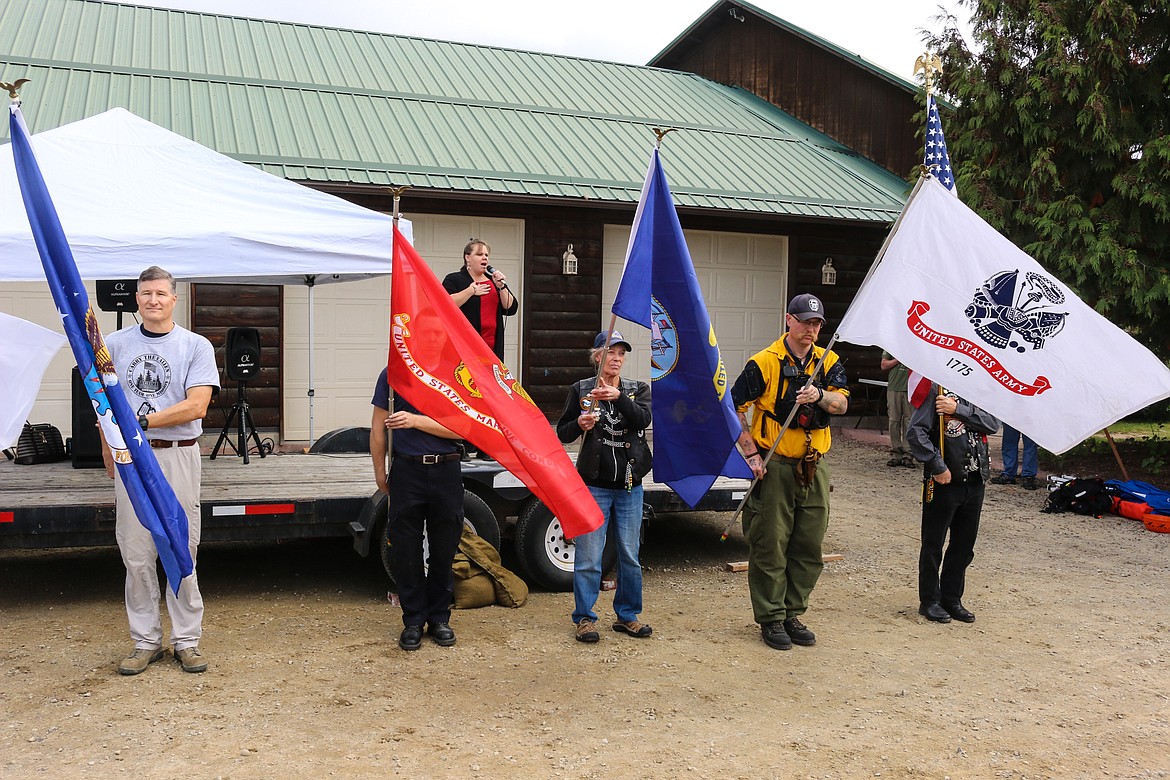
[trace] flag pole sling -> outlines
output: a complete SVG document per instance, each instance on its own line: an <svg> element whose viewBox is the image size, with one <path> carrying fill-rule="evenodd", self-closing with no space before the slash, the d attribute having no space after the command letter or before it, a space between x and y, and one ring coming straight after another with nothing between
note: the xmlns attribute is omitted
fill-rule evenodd
<svg viewBox="0 0 1170 780"><path fill-rule="evenodd" d="M729 536L731 530L738 519L749 497L759 481L761 477L753 477L752 481L736 509L732 517L720 537L720 542L725 542ZM777 448L783 436L790 427L799 406L794 403L781 429L763 460L765 471L767 464ZM832 348L839 338L836 332L826 346L822 355L809 375L809 379L803 389L811 385L815 377L821 370L826 359Z"/></svg>

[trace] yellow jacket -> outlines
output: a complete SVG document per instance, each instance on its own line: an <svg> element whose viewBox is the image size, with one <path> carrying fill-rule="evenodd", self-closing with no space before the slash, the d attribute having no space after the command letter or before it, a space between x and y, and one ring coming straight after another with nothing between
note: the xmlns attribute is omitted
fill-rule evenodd
<svg viewBox="0 0 1170 780"><path fill-rule="evenodd" d="M782 376L783 365L794 363L794 359L789 357L783 336L771 345L753 356L733 387L733 398L738 412L746 412L749 407L754 407L751 426L752 437L762 452L766 452L771 446L787 415L776 417L777 400L783 398L788 391L790 381ZM828 426L807 431L797 425L795 421L785 434L776 450L777 455L793 458L804 458L809 447L824 455L831 446L831 433ZM844 370L836 353L830 352L813 383L822 389L836 391L848 397L847 382ZM812 369L826 351L814 345L808 369Z"/></svg>

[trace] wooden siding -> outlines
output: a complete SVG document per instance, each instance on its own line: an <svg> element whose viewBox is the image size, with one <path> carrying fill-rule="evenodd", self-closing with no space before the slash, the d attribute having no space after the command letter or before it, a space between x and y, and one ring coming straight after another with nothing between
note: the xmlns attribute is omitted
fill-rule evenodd
<svg viewBox="0 0 1170 780"><path fill-rule="evenodd" d="M792 263L789 284L791 293L812 292L825 304L828 320L818 344L825 346L850 305L881 246L885 231L846 231L825 232L813 231L793 239L790 244ZM844 362L851 393L856 399L866 395L859 382L860 378L885 381L887 375L879 369L881 348L856 345L839 341L832 348ZM830 256L837 273L837 284L829 287L821 283L821 267Z"/></svg>
<svg viewBox="0 0 1170 780"><path fill-rule="evenodd" d="M525 318L525 374L522 381L529 394L549 419L555 421L560 415L569 385L589 374L588 351L599 328L603 278L602 245L605 221L599 213L560 208L544 210L541 218L526 218L525 284L528 312ZM571 242L578 261L578 274L562 275L562 256Z"/></svg>
<svg viewBox="0 0 1170 780"><path fill-rule="evenodd" d="M899 176L909 177L915 165L921 164L920 126L913 118L920 109L916 95L816 45L751 13L744 22L734 22L725 11L717 13L691 36L655 60L651 65L692 72L717 82L746 89ZM914 63L907 62L907 72Z"/></svg>
<svg viewBox="0 0 1170 780"><path fill-rule="evenodd" d="M204 432L210 434L221 431L238 396L238 383L224 374L224 349L228 330L235 327L254 327L259 330L261 342L260 377L247 383L247 398L254 423L258 429L279 430L282 404L282 287L270 285L194 284L192 288L192 329L208 338L216 351L216 361L220 371L221 391L213 401L204 423Z"/></svg>

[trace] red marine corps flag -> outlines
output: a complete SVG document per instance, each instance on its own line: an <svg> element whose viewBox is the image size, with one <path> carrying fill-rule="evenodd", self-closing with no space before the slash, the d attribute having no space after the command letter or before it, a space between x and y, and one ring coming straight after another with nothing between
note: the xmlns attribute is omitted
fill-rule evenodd
<svg viewBox="0 0 1170 780"><path fill-rule="evenodd" d="M604 522L601 513L549 423L519 383L497 358L453 302L431 271L395 226L394 230L388 379L392 388L420 411L489 454L534 492L559 520L567 539L595 530Z"/></svg>

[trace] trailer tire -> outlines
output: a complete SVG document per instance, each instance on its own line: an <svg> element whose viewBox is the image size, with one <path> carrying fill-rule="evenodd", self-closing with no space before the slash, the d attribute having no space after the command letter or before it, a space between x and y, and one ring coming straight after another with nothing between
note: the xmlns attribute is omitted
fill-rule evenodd
<svg viewBox="0 0 1170 780"><path fill-rule="evenodd" d="M566 541L559 519L538 499L533 498L522 509L514 529L514 546L522 571L529 582L550 592L570 592L573 588L573 570L575 547ZM617 559L615 538L609 537L606 542L602 563L603 574L613 567Z"/></svg>
<svg viewBox="0 0 1170 780"><path fill-rule="evenodd" d="M498 550L501 543L501 532L498 521L484 500L470 491L464 489L464 524L477 535L489 542ZM391 548L388 536L388 496L383 495L376 510L382 519L379 540L380 557L384 571L394 584L394 578L391 565ZM429 547L426 534L424 529L423 544L424 562L429 556Z"/></svg>

